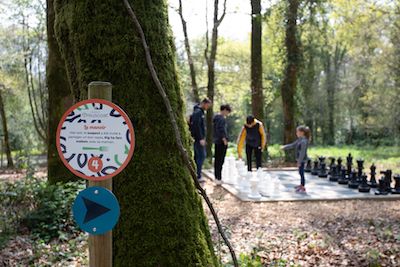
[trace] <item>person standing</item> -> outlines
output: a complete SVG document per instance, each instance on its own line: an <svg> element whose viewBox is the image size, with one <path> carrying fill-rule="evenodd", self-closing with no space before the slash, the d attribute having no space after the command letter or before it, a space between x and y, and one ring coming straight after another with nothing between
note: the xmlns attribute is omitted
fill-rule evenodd
<svg viewBox="0 0 400 267"><path fill-rule="evenodd" d="M196 164L197 170L197 177L200 182L204 182L204 178L202 178L202 168L204 161L206 157L206 130L205 115L205 111L211 107L212 103L207 97L201 101L201 103L195 106L193 112L191 116L189 125L192 136L194 139L194 159Z"/></svg>
<svg viewBox="0 0 400 267"><path fill-rule="evenodd" d="M308 158L307 153L308 145L311 138L311 132L308 126L299 126L296 130L296 135L298 138L296 141L290 144L285 145L281 147L282 150L295 149L296 153L295 152L297 164L298 165L300 178L301 178L300 185L295 187L297 193L306 193L305 184L305 177L304 172L305 162L306 162Z"/></svg>
<svg viewBox="0 0 400 267"><path fill-rule="evenodd" d="M256 158L256 165L257 169L261 168L262 160L262 152L265 148L266 144L266 136L263 124L262 122L256 119L250 114L246 119L246 124L242 128L241 132L238 139L238 155L241 160L242 156L242 152L244 144L246 144L246 154L248 170L250 173L252 170L252 158L253 150Z"/></svg>
<svg viewBox="0 0 400 267"><path fill-rule="evenodd" d="M221 105L220 109L220 113L214 116L213 121L213 140L215 148L214 172L215 177L216 181L215 181L218 186L222 183L222 169L224 162L228 146L228 139L227 126L226 117L232 112L230 105L226 104L227 105Z"/></svg>

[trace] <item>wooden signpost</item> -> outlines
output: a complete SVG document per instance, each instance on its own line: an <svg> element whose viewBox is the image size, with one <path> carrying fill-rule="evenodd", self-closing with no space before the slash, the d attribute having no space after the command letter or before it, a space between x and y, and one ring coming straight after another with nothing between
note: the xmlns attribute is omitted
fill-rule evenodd
<svg viewBox="0 0 400 267"><path fill-rule="evenodd" d="M89 266L94 267L112 267L112 229L118 220L120 210L118 202L112 192L112 178L119 173L126 167L133 155L135 139L133 126L127 114L119 107L112 103L112 85L108 82L95 81L90 83L88 87L88 100L81 101L70 108L62 117L57 130L57 150L62 161L70 171L77 176L88 180L88 188L80 192L74 203L73 212L75 220L81 229L89 233Z"/></svg>

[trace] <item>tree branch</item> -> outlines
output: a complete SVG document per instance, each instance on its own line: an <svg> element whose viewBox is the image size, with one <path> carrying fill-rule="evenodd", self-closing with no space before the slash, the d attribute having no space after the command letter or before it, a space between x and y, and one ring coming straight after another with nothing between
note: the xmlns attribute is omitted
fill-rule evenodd
<svg viewBox="0 0 400 267"><path fill-rule="evenodd" d="M175 116L171 104L163 86L162 85L159 79L151 58L150 50L147 44L146 38L142 28L131 6L127 0L123 0L124 4L141 39L145 54L147 64L153 80L163 100L168 112L169 118L174 130L176 142L181 155L183 159L200 194L204 199L208 206L212 214L217 226L219 232L225 243L228 247L230 251L235 267L239 267L236 257L235 253L222 228L221 224L214 208L204 189L202 188L197 179L196 172L188 153L184 147L181 136Z"/></svg>

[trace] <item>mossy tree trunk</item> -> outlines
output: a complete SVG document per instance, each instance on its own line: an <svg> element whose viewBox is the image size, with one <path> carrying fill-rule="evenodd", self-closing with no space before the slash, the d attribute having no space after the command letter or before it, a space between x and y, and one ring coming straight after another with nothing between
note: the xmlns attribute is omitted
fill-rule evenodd
<svg viewBox="0 0 400 267"><path fill-rule="evenodd" d="M51 183L72 181L76 179L68 169L64 165L58 155L56 145L56 133L58 124L64 112L72 105L73 101L71 92L68 81L64 62L61 56L57 42L57 41L54 35L54 23L55 17L53 4L53 0L47 0L47 36L48 48L47 77L47 83L49 98L48 111L48 144L48 181Z"/></svg>
<svg viewBox="0 0 400 267"><path fill-rule="evenodd" d="M56 18L56 36L66 63L70 83L77 85L77 93L81 95L90 81L97 80L108 81L113 84L113 101L124 109L132 120L135 128L136 142L135 153L132 160L125 170L113 179L113 190L119 200L121 208L121 216L117 225L113 232L114 266L218 266L213 250L210 234L199 196L179 153L174 136L173 128L169 121L167 111L148 70L141 42L128 16L122 1L100 0L73 0L69 1L55 0ZM131 0L131 4L134 8L146 35L152 55L154 64L176 114L185 145L190 146L183 115L184 105L176 71L174 43L168 23L166 0Z"/></svg>

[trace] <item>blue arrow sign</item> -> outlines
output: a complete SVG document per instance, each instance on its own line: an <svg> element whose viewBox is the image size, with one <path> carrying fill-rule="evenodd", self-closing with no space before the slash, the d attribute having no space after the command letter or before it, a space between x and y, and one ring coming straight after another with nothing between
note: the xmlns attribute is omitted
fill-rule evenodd
<svg viewBox="0 0 400 267"><path fill-rule="evenodd" d="M97 235L103 234L113 229L118 220L120 212L120 208L117 200L114 194L110 191L102 187L90 187L80 192L76 198L72 208L74 219L82 230L90 234Z"/></svg>

